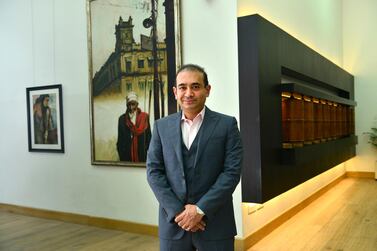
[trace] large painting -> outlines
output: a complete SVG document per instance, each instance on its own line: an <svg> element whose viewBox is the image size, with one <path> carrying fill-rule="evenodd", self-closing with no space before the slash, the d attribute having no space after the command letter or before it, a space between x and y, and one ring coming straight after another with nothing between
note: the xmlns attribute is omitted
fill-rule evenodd
<svg viewBox="0 0 377 251"><path fill-rule="evenodd" d="M180 51L179 0L87 0L88 18L88 33L90 80L91 130L92 164L109 165L118 165L140 167L144 167L154 121L177 111L177 105L171 90L174 83L176 70L180 65Z"/></svg>
<svg viewBox="0 0 377 251"><path fill-rule="evenodd" d="M44 86L30 87L26 89L27 109L28 125L28 144L30 152L55 152L64 153L63 121L62 90L62 85L50 85Z"/></svg>

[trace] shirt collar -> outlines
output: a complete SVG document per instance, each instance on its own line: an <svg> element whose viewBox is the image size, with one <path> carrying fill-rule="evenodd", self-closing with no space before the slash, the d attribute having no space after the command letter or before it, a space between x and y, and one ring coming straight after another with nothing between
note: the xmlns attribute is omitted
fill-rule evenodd
<svg viewBox="0 0 377 251"><path fill-rule="evenodd" d="M193 120L193 121L196 120L200 115L201 120L205 119L204 118L205 112L205 107L206 109L205 105L203 108L197 115ZM181 121L183 121L190 120L186 118L183 111L182 110L182 114Z"/></svg>

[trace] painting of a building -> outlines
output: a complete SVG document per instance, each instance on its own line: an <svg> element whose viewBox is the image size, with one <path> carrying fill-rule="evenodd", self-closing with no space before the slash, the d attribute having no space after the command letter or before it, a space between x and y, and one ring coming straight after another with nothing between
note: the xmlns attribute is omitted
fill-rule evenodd
<svg viewBox="0 0 377 251"><path fill-rule="evenodd" d="M88 0L88 27L89 71L91 134L91 142L92 164L144 167L153 126L156 120L175 112L178 108L172 89L175 83L175 73L180 64L180 27L179 0Z"/></svg>
<svg viewBox="0 0 377 251"><path fill-rule="evenodd" d="M115 32L116 40L115 49L104 64L99 71L95 73L92 84L93 96L95 101L98 96L115 96L119 95L125 97L129 91L133 91L137 93L141 101L141 105L148 114L153 117L153 91L154 69L154 59L152 53L149 37L143 36L140 43L136 43L134 38L133 31L134 26L132 22L132 17L129 16L128 21L124 21L121 16L118 23L115 27ZM166 98L167 88L167 71L166 44L163 42L157 42L158 71L158 77L160 89L160 99ZM161 114L166 114L167 106L167 102L160 102L160 106Z"/></svg>
<svg viewBox="0 0 377 251"><path fill-rule="evenodd" d="M120 16L117 24L115 24L115 47L105 62L94 75L92 81L92 101L94 132L94 147L96 159L100 161L119 161L119 157L116 149L118 129L117 124L118 117L126 111L126 98L129 92L134 92L138 95L139 108L149 115L150 125L153 126L153 122L155 118L154 110L154 89L157 81L159 105L159 117L166 115L168 107L167 100L167 62L166 43L157 40L156 48L157 64L154 64L154 56L152 50L152 42L150 37L142 34L139 43L135 42L134 31L134 26L132 16L129 16L127 22ZM158 73L154 75L155 67Z"/></svg>

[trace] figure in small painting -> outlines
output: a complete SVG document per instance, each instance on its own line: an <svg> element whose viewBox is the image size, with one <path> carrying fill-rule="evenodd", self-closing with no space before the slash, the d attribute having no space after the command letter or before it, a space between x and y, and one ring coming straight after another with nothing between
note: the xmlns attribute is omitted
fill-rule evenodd
<svg viewBox="0 0 377 251"><path fill-rule="evenodd" d="M33 107L34 127L34 139L36 144L57 144L57 131L54 125L53 118L52 110L49 104L50 100L50 94L43 94L38 97L35 102Z"/></svg>

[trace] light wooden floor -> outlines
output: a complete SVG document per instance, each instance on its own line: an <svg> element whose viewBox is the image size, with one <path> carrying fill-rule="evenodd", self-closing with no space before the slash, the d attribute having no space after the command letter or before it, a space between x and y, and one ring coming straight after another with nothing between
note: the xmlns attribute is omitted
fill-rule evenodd
<svg viewBox="0 0 377 251"><path fill-rule="evenodd" d="M249 251L261 250L265 251L274 250L325 250L348 251L377 251L377 182L370 179L360 179L348 178L343 180L333 188L248 250ZM49 251L62 250L96 251L105 250L158 251L158 239L153 237L68 223L25 216L5 212L0 210L0 251Z"/></svg>
<svg viewBox="0 0 377 251"><path fill-rule="evenodd" d="M303 250L325 250L348 251L377 251L377 181L370 179L364 179L346 178L322 196L301 211L252 247L248 251Z"/></svg>
<svg viewBox="0 0 377 251"><path fill-rule="evenodd" d="M88 251L158 251L158 238L136 234L87 226L37 218L19 215L2 211L0 209L0 251L7 251L74 251L72 250Z"/></svg>

